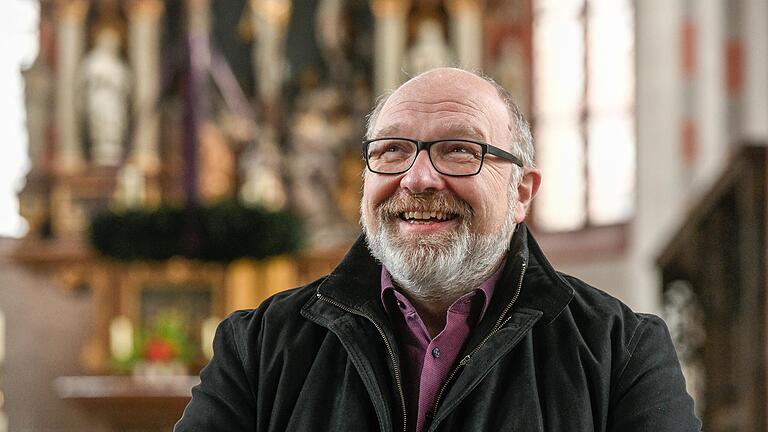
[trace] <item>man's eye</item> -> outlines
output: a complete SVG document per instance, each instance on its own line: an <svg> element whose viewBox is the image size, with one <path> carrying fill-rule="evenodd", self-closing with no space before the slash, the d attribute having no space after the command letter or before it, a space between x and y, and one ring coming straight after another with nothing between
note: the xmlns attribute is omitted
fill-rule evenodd
<svg viewBox="0 0 768 432"><path fill-rule="evenodd" d="M406 153L410 151L410 149L407 144L399 142L394 142L384 145L382 153Z"/></svg>
<svg viewBox="0 0 768 432"><path fill-rule="evenodd" d="M477 149L476 149L468 145L458 144L450 147L448 150L449 153L467 155L473 155L473 156L477 154Z"/></svg>

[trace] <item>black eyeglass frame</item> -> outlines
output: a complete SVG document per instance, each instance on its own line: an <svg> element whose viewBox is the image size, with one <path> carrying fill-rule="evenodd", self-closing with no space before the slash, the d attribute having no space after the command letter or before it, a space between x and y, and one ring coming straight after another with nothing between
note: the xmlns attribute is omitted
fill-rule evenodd
<svg viewBox="0 0 768 432"><path fill-rule="evenodd" d="M395 175L404 173L411 169L417 158L420 151L426 150L431 164L434 169L441 174L454 177L464 177L477 175L482 169L485 159L485 154L490 154L507 160L522 168L524 165L520 158L502 149L490 144L473 140L461 139L443 139L431 141L424 141L400 137L381 137L362 141L362 149L367 168L374 173L384 175ZM448 142L464 142L479 145L482 149L480 164L476 172L468 174L450 174L442 172L435 164L432 158L430 150L431 146L437 143ZM380 172L371 168L367 150L370 143L383 140L401 140L410 142L416 145L417 150L413 159L408 167L400 171L394 172Z"/></svg>

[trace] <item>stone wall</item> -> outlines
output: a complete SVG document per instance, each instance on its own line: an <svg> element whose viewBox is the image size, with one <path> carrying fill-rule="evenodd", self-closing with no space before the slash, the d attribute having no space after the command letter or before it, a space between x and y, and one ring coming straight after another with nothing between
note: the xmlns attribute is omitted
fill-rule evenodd
<svg viewBox="0 0 768 432"><path fill-rule="evenodd" d="M86 338L91 310L90 298L87 292L77 294L65 292L56 282L53 274L21 267L9 257L10 250L18 246L18 241L0 238L0 308L6 316L6 361L0 372L0 388L5 396L5 411L9 421L9 430L15 432L52 432L77 431L100 432L109 430L95 419L70 402L59 400L53 388L53 380L59 376L82 374L79 362L80 350Z"/></svg>

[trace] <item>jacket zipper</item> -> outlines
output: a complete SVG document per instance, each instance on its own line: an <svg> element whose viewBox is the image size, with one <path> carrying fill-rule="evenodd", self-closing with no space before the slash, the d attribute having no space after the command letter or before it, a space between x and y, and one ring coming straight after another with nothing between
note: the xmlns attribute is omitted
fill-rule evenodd
<svg viewBox="0 0 768 432"><path fill-rule="evenodd" d="M401 402L403 417L403 432L407 432L407 423L404 392L402 385L399 367L396 357L390 343L381 327L372 317L365 313L342 304L333 299L318 293L316 293L317 298L333 305L347 312L367 318L376 328L383 340L393 365L396 384L399 394Z"/></svg>
<svg viewBox="0 0 768 432"><path fill-rule="evenodd" d="M516 291L511 300L505 308L492 329L478 345L468 354L462 358L457 366L452 371L441 387L432 409L429 413L433 418L436 413L437 408L448 385L452 380L458 371L468 363L472 356L480 350L484 344L508 322L512 317L511 315L505 319L505 317L516 302L520 294L527 265L527 260L524 260L521 267L521 272Z"/></svg>

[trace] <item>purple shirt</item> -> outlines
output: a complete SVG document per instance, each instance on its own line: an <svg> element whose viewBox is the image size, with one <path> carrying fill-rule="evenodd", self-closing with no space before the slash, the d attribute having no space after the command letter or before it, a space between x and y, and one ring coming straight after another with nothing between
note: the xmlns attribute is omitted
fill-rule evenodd
<svg viewBox="0 0 768 432"><path fill-rule="evenodd" d="M458 299L447 309L445 328L432 340L425 326L411 302L401 293L394 288L389 272L382 266L381 281L381 299L392 323L400 353L407 413L410 418L416 415L416 431L420 431L428 425L426 421L427 414L432 410L441 387L456 364L458 355L475 325L481 320L488 305L501 269L495 273L478 288L471 291Z"/></svg>

